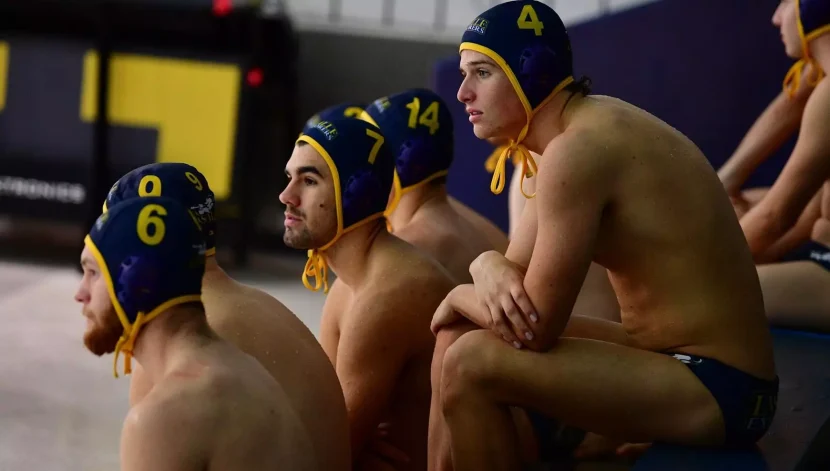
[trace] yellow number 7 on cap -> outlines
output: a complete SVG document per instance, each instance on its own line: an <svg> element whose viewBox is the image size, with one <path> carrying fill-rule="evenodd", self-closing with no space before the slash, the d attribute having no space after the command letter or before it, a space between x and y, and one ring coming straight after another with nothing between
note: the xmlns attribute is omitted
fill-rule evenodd
<svg viewBox="0 0 830 471"><path fill-rule="evenodd" d="M366 134L376 140L370 152L368 160L369 164L374 164L378 153L385 139L382 135L370 129L366 129Z"/></svg>
<svg viewBox="0 0 830 471"><path fill-rule="evenodd" d="M517 21L518 28L523 30L532 29L536 36L541 36L544 26L543 22L539 21L537 14L532 6L528 4L524 6Z"/></svg>

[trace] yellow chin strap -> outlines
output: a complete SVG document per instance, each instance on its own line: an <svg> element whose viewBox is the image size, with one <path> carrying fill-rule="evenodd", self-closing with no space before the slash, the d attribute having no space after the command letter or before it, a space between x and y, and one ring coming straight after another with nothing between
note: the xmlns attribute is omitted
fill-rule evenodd
<svg viewBox="0 0 830 471"><path fill-rule="evenodd" d="M139 312L135 323L131 326L127 323L124 324L124 333L116 344L113 368L114 377L118 379L118 359L120 353L124 352L124 373L128 375L132 373L131 366L131 362L134 347L140 328L146 323L145 312Z"/></svg>
<svg viewBox="0 0 830 471"><path fill-rule="evenodd" d="M328 265L323 254L324 250L331 246L339 238L338 234L330 243L319 249L312 249L308 250L308 259L302 277L302 281L305 287L310 290L315 292L319 291L322 286L324 290L324 294L327 294L329 290L328 279ZM312 277L316 282L313 286L309 280Z"/></svg>
<svg viewBox="0 0 830 471"><path fill-rule="evenodd" d="M796 0L795 6L797 18L797 23L798 33L802 44L803 58L796 62L789 70L783 82L783 87L790 99L794 98L801 84L801 81L804 74L804 70L808 64L813 68L814 76L811 80L808 76L807 84L811 87L815 87L825 76L825 72L810 54L809 47L809 42L821 35L830 32L830 25L826 25L812 32L806 36L800 14L800 0Z"/></svg>
<svg viewBox="0 0 830 471"><path fill-rule="evenodd" d="M316 292L322 287L325 295L329 292L328 275L328 263L325 257L325 251L329 248L343 236L361 226L384 216L384 213L380 212L370 216L356 223L344 230L338 232L332 240L321 248L308 250L308 259L302 277L302 281L305 287L310 290ZM314 285L311 284L310 278L314 278Z"/></svg>
<svg viewBox="0 0 830 471"><path fill-rule="evenodd" d="M393 233L394 229L391 224L390 217L400 202L404 192L401 186L400 179L396 170L395 169L393 177L393 191L392 198L383 214L386 218L386 226L388 232Z"/></svg>
<svg viewBox="0 0 830 471"><path fill-rule="evenodd" d="M520 182L521 193L528 199L535 197L535 192L528 196L523 189L524 178L537 174L537 166L535 161L526 146L521 143L526 137L532 120L536 113L540 109L568 85L574 81L572 75L566 78L533 110L516 76L503 58L495 51L487 47L475 43L465 42L460 45L459 52L466 49L475 51L485 55L494 61L506 74L518 96L526 112L526 122L517 139L512 139L508 145L500 147L493 155L501 149L500 153L493 166L493 175L490 186L491 192L497 195L503 191L506 180L506 163L508 158L512 158L515 166L520 161L522 165L522 174ZM489 164L485 163L485 167Z"/></svg>
<svg viewBox="0 0 830 471"><path fill-rule="evenodd" d="M177 305L192 302L200 302L202 298L200 294L193 294L191 295L183 295L169 300L156 307L149 314L139 311L136 317L136 321L131 325L128 321L122 307L118 301L117 298L113 297L114 305L124 328L124 332L115 347L114 370L114 376L118 378L117 366L119 354L124 353L125 374L131 374L131 361L136 340L141 329L149 322L157 317L162 313Z"/></svg>
<svg viewBox="0 0 830 471"><path fill-rule="evenodd" d="M438 178L446 176L449 174L449 170L442 170L432 174L432 175L417 183L402 189L402 186L396 170L394 174L393 185L393 195L391 200L383 214L386 218L387 231L393 234L393 228L390 220L391 216L397 207L403 195L426 185L430 182Z"/></svg>

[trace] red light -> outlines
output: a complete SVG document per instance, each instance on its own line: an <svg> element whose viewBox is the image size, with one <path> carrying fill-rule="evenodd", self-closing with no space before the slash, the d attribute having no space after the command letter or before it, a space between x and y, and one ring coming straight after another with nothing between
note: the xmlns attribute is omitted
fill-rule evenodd
<svg viewBox="0 0 830 471"><path fill-rule="evenodd" d="M263 81L264 75L262 69L258 68L253 68L248 71L246 78L248 85L252 87L257 87L261 85Z"/></svg>
<svg viewBox="0 0 830 471"><path fill-rule="evenodd" d="M224 16L230 13L233 6L232 0L213 0L213 11L214 15L219 16Z"/></svg>

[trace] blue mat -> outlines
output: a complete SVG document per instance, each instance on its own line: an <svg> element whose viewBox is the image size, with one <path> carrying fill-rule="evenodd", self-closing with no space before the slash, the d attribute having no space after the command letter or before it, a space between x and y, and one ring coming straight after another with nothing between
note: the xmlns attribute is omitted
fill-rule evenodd
<svg viewBox="0 0 830 471"><path fill-rule="evenodd" d="M683 471L714 471L718 470L741 471L791 471L799 461L816 434L830 415L830 335L781 329L773 329L776 362L780 381L780 390L777 414L769 432L759 443L758 449L743 451L723 451L689 448L665 445L655 445L638 460L633 470L640 471L674 470Z"/></svg>

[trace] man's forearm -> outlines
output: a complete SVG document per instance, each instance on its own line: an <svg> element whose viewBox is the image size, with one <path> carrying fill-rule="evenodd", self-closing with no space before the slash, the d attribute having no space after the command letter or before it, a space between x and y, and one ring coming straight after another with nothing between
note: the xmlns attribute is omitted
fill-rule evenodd
<svg viewBox="0 0 830 471"><path fill-rule="evenodd" d="M804 109L806 100L799 98L789 99L783 92L773 101L755 122L731 157L721 168L718 173L728 193L736 194L758 166L777 150L797 129Z"/></svg>
<svg viewBox="0 0 830 471"><path fill-rule="evenodd" d="M782 236L770 245L760 254L754 257L756 264L772 263L777 261L809 239L815 222L821 217L821 199L822 193L820 190L810 202L794 225Z"/></svg>
<svg viewBox="0 0 830 471"><path fill-rule="evenodd" d="M755 263L760 263L766 251L778 240L785 234L790 227L789 225L784 225L782 221L773 220L775 219L767 214L761 214L757 209L749 212L740 222L743 231L752 256Z"/></svg>
<svg viewBox="0 0 830 471"><path fill-rule="evenodd" d="M475 324L482 328L488 328L489 316L486 315L485 309L478 301L473 284L465 284L456 286L449 294L450 305L455 311Z"/></svg>

